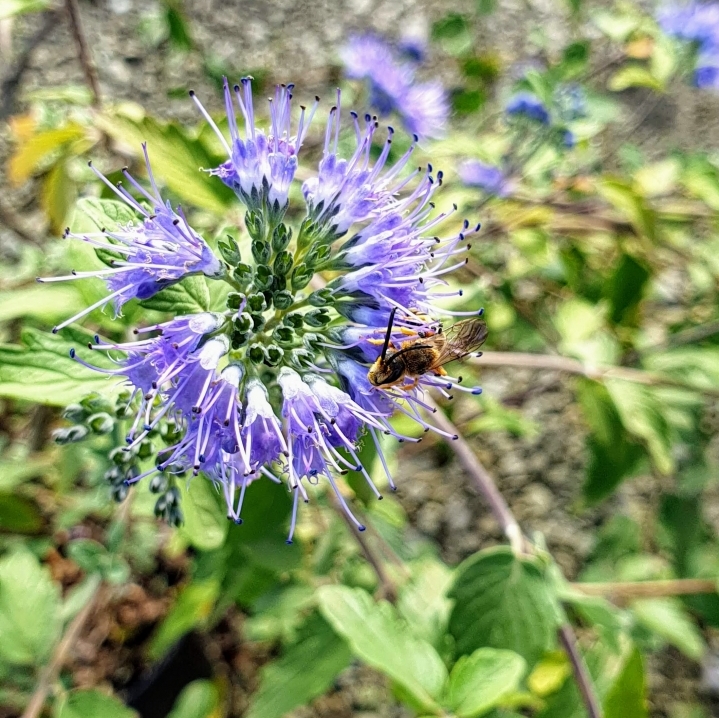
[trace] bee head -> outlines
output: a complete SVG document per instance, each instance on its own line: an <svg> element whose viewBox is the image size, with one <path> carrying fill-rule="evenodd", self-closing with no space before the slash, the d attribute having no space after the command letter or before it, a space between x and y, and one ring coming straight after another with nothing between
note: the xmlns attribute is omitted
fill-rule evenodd
<svg viewBox="0 0 719 718"><path fill-rule="evenodd" d="M368 374L368 379L371 384L378 387L394 383L400 379L404 375L405 371L403 363L399 360L393 361L391 356L388 360L383 360L380 356L370 368Z"/></svg>

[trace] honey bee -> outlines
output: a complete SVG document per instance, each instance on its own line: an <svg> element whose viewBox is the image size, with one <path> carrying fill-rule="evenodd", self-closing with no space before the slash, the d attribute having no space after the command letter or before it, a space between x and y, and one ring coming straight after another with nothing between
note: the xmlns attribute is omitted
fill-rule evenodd
<svg viewBox="0 0 719 718"><path fill-rule="evenodd" d="M409 391L416 387L422 375L431 372L439 376L447 375L442 366L448 363L463 358L480 347L487 338L487 328L485 323L476 317L455 323L445 331L441 329L436 333L406 341L397 349L390 343L395 310L391 312L381 355L369 369L368 379L371 384L378 387L387 387L399 385L401 389ZM404 384L405 377L412 380L412 384ZM391 346L394 350L388 353Z"/></svg>

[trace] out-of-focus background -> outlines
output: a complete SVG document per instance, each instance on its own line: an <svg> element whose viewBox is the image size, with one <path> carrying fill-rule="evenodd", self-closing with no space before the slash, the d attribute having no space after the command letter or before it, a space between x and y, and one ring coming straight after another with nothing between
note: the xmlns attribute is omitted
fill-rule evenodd
<svg viewBox="0 0 719 718"><path fill-rule="evenodd" d="M546 547L569 583L598 583L601 606L573 606L580 642L589 651L603 632L629 635L642 656L637 671L614 672L647 699L609 717L697 718L719 716L719 600L710 583L719 579L719 311L719 92L693 82L697 45L661 28L655 6L550 0L270 2L96 0L76 2L88 56L83 63L65 6L27 0L0 0L0 75L3 82L0 161L0 553L0 717L21 716L41 688L46 714L69 718L111 714L73 697L90 689L117 696L112 715L126 716L121 700L145 718L172 716L281 716L285 709L252 702L291 685L290 676L268 671L296 641L297 628L312 607L311 587L330 579L373 590L377 581L335 516L310 509L297 551L264 560L224 525L175 530L112 500L102 478L106 449L54 445L51 432L66 425L61 407L82 400L83 390L69 379L60 399L46 400L54 386L33 382L37 336L80 309L85 298L74 287L44 295L33 278L66 265L60 234L74 220L76 200L101 192L85 163L92 158L110 175L137 161L139 142L147 139L163 187L195 212L199 225L212 235L222 221L240 220L226 198L187 177L218 154L187 94L193 88L211 113L222 114L221 77L253 76L261 98L277 83L295 82L299 101L331 97L341 85L350 108L369 109L372 78L348 78L340 53L355 35L375 32L391 44L413 37L422 45L420 80L442 82L451 114L436 138L422 138L420 152L446 172L446 201L482 224L464 280L466 299L486 306L493 362L471 364L484 389L483 399L459 398L451 412L528 535ZM430 435L422 444L401 446L392 458L399 490L382 510L362 496L378 536L410 565L429 555L435 563L416 592L434 599L449 569L504 537L449 446ZM416 714L381 671L358 658L286 707L294 718L404 717ZM563 148L547 138L539 153L525 151L535 129L505 124L507 100L517 91L533 91L558 118L558 94L569 88L581 94L582 111L560 121L573 138ZM562 654L548 652L525 691L534 698L490 714L570 718L586 715L580 703L556 700L571 672ZM470 159L497 166L513 187L508 194L462 176L458 169ZM36 627L9 628L27 621L12 605L12 591L37 602ZM9 561L22 548L36 561L20 579ZM640 581L674 582L653 594L632 593ZM58 647L69 634L71 642L56 662ZM24 350L17 374L7 370ZM88 329L107 321L92 315ZM8 640L28 650L7 650Z"/></svg>

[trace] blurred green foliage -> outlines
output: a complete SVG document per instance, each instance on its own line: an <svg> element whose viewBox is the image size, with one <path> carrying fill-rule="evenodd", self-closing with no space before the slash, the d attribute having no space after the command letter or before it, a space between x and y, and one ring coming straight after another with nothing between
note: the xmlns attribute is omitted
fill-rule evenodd
<svg viewBox="0 0 719 718"><path fill-rule="evenodd" d="M318 494L291 547L283 542L291 506L288 494L264 481L249 486L244 526L229 525L209 481L180 482L184 523L177 530L159 527L153 513L155 498L145 487L135 490L118 509L103 478L115 440L87 418L108 415L114 433L118 390L68 358L67 346L85 346L95 329L120 335L141 316L160 320L169 309L208 310L214 301L203 278L190 278L111 322L98 310L79 326L48 334L53 322L102 296L93 283L37 287L33 277L100 261L90 252L53 241L69 223L78 231L106 226L121 211L86 166L88 156L99 156L112 180L125 163L139 167L140 143L147 140L157 180L186 207L211 244L237 223L230 191L197 171L220 163L223 150L207 129L158 120L133 103L109 103L96 111L83 87L30 92L27 111L9 121L15 145L6 170L12 186L34 182L48 231L42 248L21 246L14 264L0 267L0 388L3 434L0 472L0 702L19 714L76 616L96 600L108 609L128 584L150 586L168 601L161 612L142 626L119 630L113 641L139 641L147 665L165 660L189 631L212 632L231 610L243 613L242 638L267 650L244 716L278 718L329 690L340 673L358 659L386 676L397 699L419 716L572 718L587 715L567 657L557 642L557 628L567 620L583 628L582 649L607 718L647 717L645 657L668 643L696 662L707 650L703 628L719 626L719 595L661 596L614 602L584 593L565 578L538 538L533 556L517 556L507 547L486 548L451 568L440 559L436 547L416 538L397 500L375 501L355 475L347 480L398 593L388 596L325 496ZM702 510L708 491L716 487L719 422L719 157L675 151L649 158L630 142L638 121L621 98L636 88L656 103L689 71L686 55L634 4L591 10L577 0L568 3L577 31L565 47L550 46L539 30L528 40L543 59L512 84L499 55L477 43L479 27L495 3L479 0L475 14L450 13L433 24L432 40L460 77L451 93L456 120L447 137L426 150L446 172L442 202L484 222L463 275L464 303L486 305L491 350L532 354L537 370L566 369L585 425L588 462L581 497L584 506L606 501L632 477L652 475L663 487L652 525L642 526L620 513L598 529L594 551L579 577L584 583L719 578L719 543ZM566 148L548 130L510 125L501 113L508 87L535 93L555 115L567 86L580 87L585 109L561 124L576 140ZM207 75L216 80L227 70L197 45L181 4L167 1L140 28L147 42L202 56ZM51 714L57 718L129 718L136 713L102 690L74 688L67 672L52 687ZM489 396L474 398L473 415L460 426L467 437L491 431L531 437L538 427L520 411ZM228 716L226 684L219 678L190 681L175 701L171 718ZM514 189L501 198L462 184L453 169L469 157L503 167ZM46 443L47 425L67 427L57 408L83 400L74 430L91 434L91 441L59 447ZM45 8L46 2L2 2L0 18ZM364 446L361 459L379 483L384 474L373 446ZM702 709L686 705L675 716L703 716ZM57 564L76 571L65 582L58 572ZM395 445L384 449L391 465L398 461ZM467 365L467 374L482 370L480 360ZM405 151L398 136L393 153Z"/></svg>

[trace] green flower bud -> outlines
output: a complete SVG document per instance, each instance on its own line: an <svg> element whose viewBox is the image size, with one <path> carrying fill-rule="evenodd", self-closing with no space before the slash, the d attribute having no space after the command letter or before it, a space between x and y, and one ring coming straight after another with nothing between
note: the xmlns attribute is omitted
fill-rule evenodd
<svg viewBox="0 0 719 718"><path fill-rule="evenodd" d="M278 253L274 261L274 272L276 275L283 276L287 275L291 271L293 264L293 257L288 251L283 251Z"/></svg>
<svg viewBox="0 0 719 718"><path fill-rule="evenodd" d="M163 474L156 474L150 482L149 487L150 492L153 493L158 494L166 491L168 487L168 481L167 477Z"/></svg>
<svg viewBox="0 0 719 718"><path fill-rule="evenodd" d="M245 223L248 233L253 240L262 240L265 234L264 227L264 219L262 213L257 211L248 211L245 215Z"/></svg>
<svg viewBox="0 0 719 718"><path fill-rule="evenodd" d="M269 243L262 240L254 240L252 243L252 254L257 264L267 264L271 256L272 251Z"/></svg>
<svg viewBox="0 0 719 718"><path fill-rule="evenodd" d="M81 441L89 435L89 429L83 425L77 425L66 429L59 429L54 431L52 435L53 441L59 445L64 445Z"/></svg>
<svg viewBox="0 0 719 718"><path fill-rule="evenodd" d="M284 350L278 346L271 344L266 347L266 354L267 356L265 362L270 366L277 366L282 360L284 356Z"/></svg>
<svg viewBox="0 0 719 718"><path fill-rule="evenodd" d="M113 485L111 491L111 495L114 501L118 503L122 503L126 499L129 492L130 487L123 483Z"/></svg>
<svg viewBox="0 0 719 718"><path fill-rule="evenodd" d="M79 404L71 404L65 408L62 414L63 418L71 422L76 424L84 422L85 418L87 414L85 409Z"/></svg>
<svg viewBox="0 0 719 718"><path fill-rule="evenodd" d="M259 332L264 326L266 321L263 315L259 314L252 314L251 316L253 324L253 332Z"/></svg>
<svg viewBox="0 0 719 718"><path fill-rule="evenodd" d="M110 451L108 455L108 459L118 466L124 466L136 461L136 455L133 450L129 450L125 447L119 446Z"/></svg>
<svg viewBox="0 0 719 718"><path fill-rule="evenodd" d="M314 271L311 267L303 263L296 266L293 271L291 277L291 286L294 291L302 289L308 285L313 277Z"/></svg>
<svg viewBox="0 0 719 718"><path fill-rule="evenodd" d="M308 298L309 304L316 307L324 307L333 302L333 293L331 289L323 288L312 293Z"/></svg>
<svg viewBox="0 0 719 718"><path fill-rule="evenodd" d="M246 298L245 293L235 292L231 292L227 297L226 305L228 309L234 311L238 310L242 303Z"/></svg>
<svg viewBox="0 0 719 718"><path fill-rule="evenodd" d="M290 308L294 302L294 297L289 291L285 290L277 291L273 296L273 302L275 307L280 310L285 310Z"/></svg>
<svg viewBox="0 0 719 718"><path fill-rule="evenodd" d="M276 327L272 334L273 339L280 344L286 345L290 345L294 343L295 337L294 331L290 328L285 326Z"/></svg>
<svg viewBox="0 0 719 718"><path fill-rule="evenodd" d="M218 245L218 249L223 259L230 265L234 267L241 262L241 256L239 247L236 241L229 233L225 238L219 240Z"/></svg>
<svg viewBox="0 0 719 718"><path fill-rule="evenodd" d="M86 410L88 414L92 414L104 412L109 414L109 413L113 412L114 408L110 401L103 397L97 394L90 394L81 400L80 404Z"/></svg>
<svg viewBox="0 0 719 718"><path fill-rule="evenodd" d="M234 317L232 321L234 330L241 333L248 333L252 327L253 323L251 314L244 312L240 315Z"/></svg>
<svg viewBox="0 0 719 718"><path fill-rule="evenodd" d="M261 264L257 266L255 274L254 285L259 291L269 289L272 285L273 277L273 273L270 267L265 264Z"/></svg>
<svg viewBox="0 0 719 718"><path fill-rule="evenodd" d="M249 311L254 312L261 312L267 310L267 303L265 298L262 293L252 293L247 298L247 306Z"/></svg>
<svg viewBox="0 0 719 718"><path fill-rule="evenodd" d="M312 327L319 328L325 326L331 322L331 318L328 313L328 309L323 308L312 310L304 314L303 317L306 324Z"/></svg>
<svg viewBox="0 0 719 718"><path fill-rule="evenodd" d="M249 334L240 332L233 332L230 339L231 345L232 350L238 350L248 342L249 338Z"/></svg>
<svg viewBox="0 0 719 718"><path fill-rule="evenodd" d="M101 412L93 415L88 418L87 423L93 434L102 435L112 432L115 422L112 416L105 412Z"/></svg>
<svg viewBox="0 0 719 718"><path fill-rule="evenodd" d="M155 454L155 448L152 442L147 440L143 440L140 444L137 454L139 459L144 460L149 458Z"/></svg>
<svg viewBox="0 0 719 718"><path fill-rule="evenodd" d="M303 315L297 312L295 312L285 316L282 323L294 329L301 329L304 325L304 320Z"/></svg>
<svg viewBox="0 0 719 718"><path fill-rule="evenodd" d="M253 270L251 266L240 262L235 268L233 272L233 276L236 281L241 287L245 288L249 286L253 279Z"/></svg>
<svg viewBox="0 0 719 718"><path fill-rule="evenodd" d="M256 364L260 364L264 362L266 358L266 354L265 349L263 345L258 343L253 343L247 351L247 356L252 363Z"/></svg>
<svg viewBox="0 0 719 718"><path fill-rule="evenodd" d="M290 243L292 236L292 229L283 224L280 224L274 229L271 242L273 251L277 253L284 251Z"/></svg>

